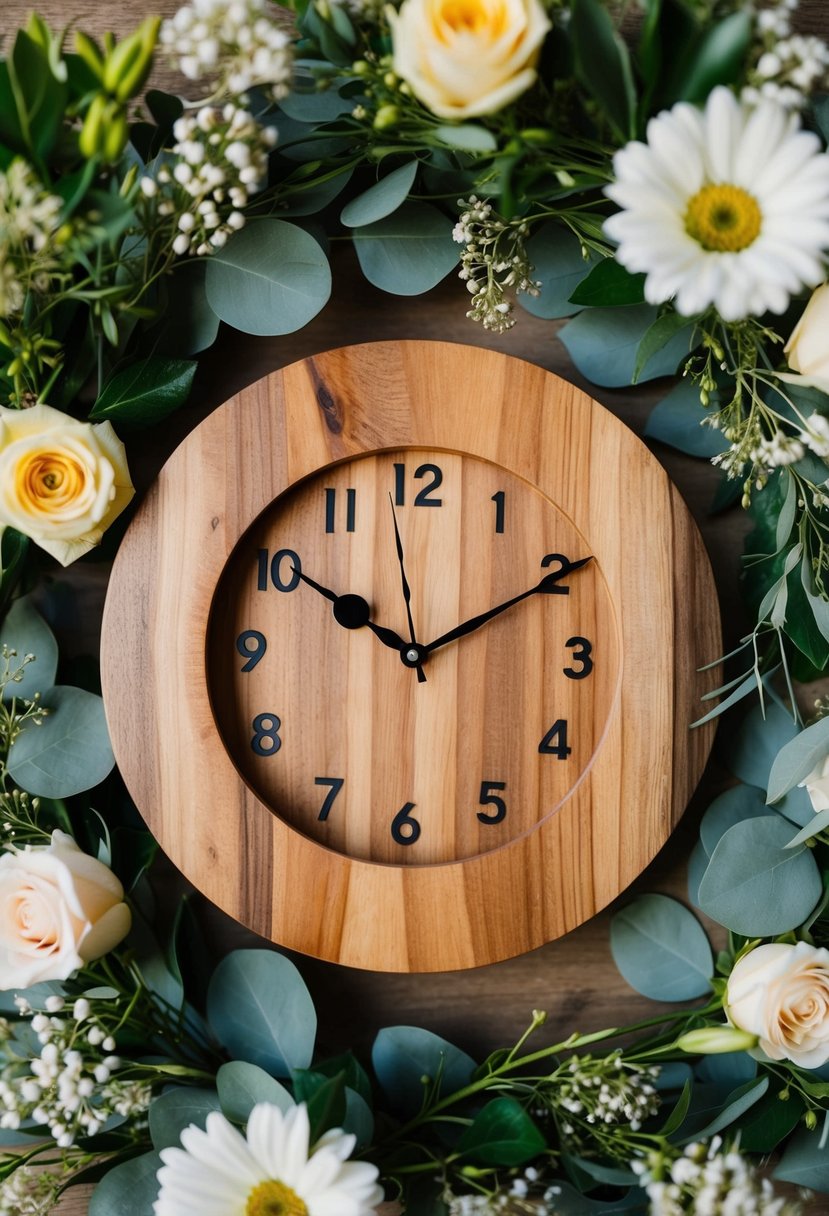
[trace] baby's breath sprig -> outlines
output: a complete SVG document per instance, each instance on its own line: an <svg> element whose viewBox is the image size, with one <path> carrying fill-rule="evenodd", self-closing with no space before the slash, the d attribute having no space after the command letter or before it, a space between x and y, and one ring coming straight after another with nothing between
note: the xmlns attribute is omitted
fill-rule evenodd
<svg viewBox="0 0 829 1216"><path fill-rule="evenodd" d="M35 655L29 654L19 657L17 651L4 643L0 647L0 789L5 779L7 758L9 750L24 729L29 726L41 726L49 711L40 704L40 693L35 693L32 699L16 697L6 698L6 691L9 686L22 682L25 668L35 660Z"/></svg>
<svg viewBox="0 0 829 1216"><path fill-rule="evenodd" d="M459 274L473 298L472 306L466 315L492 332L501 333L514 326L513 305L506 293L540 295L541 284L532 278L533 268L526 253L525 240L529 234L529 226L524 219L507 220L497 214L490 203L471 195L468 200L458 199L458 204L463 210L453 232L453 239L464 246Z"/></svg>

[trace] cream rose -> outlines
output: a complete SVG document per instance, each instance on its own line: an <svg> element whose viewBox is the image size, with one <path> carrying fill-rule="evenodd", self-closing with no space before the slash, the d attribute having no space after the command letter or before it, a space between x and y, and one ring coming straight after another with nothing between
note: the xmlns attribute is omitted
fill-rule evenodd
<svg viewBox="0 0 829 1216"><path fill-rule="evenodd" d="M66 566L99 543L105 530L126 506L134 494L123 447L109 422L96 424L82 423L42 403L24 411L0 407L0 526L11 526L30 538Z"/></svg>
<svg viewBox="0 0 829 1216"><path fill-rule="evenodd" d="M800 787L805 787L810 798L813 809L816 813L829 809L829 754L809 773L805 779L799 783Z"/></svg>
<svg viewBox="0 0 829 1216"><path fill-rule="evenodd" d="M771 1059L787 1059L800 1067L815 1068L829 1061L829 950L800 942L795 945L780 943L760 945L741 958L732 970L727 983L726 1012L732 1025L758 1036L760 1049Z"/></svg>
<svg viewBox="0 0 829 1216"><path fill-rule="evenodd" d="M523 93L536 79L535 66L542 44L551 24L539 0L404 0L398 12L387 10L392 32L394 70L410 87L419 100L440 118L459 119L494 113Z"/></svg>
<svg viewBox="0 0 829 1216"><path fill-rule="evenodd" d="M823 284L814 291L785 348L789 366L811 385L825 392L829 392L829 284Z"/></svg>
<svg viewBox="0 0 829 1216"><path fill-rule="evenodd" d="M0 855L0 989L24 989L37 982L64 979L87 962L99 958L113 948L128 933L132 920L121 883L107 866L84 853L70 836L56 829L50 843Z"/></svg>

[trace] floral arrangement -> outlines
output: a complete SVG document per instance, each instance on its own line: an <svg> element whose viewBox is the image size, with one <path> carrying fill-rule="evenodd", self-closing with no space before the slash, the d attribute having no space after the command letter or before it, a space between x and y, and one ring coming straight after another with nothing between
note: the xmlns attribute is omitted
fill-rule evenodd
<svg viewBox="0 0 829 1216"><path fill-rule="evenodd" d="M295 0L293 25L265 0L195 0L167 21L149 17L123 40L54 32L37 16L7 41L0 68L0 1057L0 1214L37 1216L77 1181L95 1181L90 1214L366 1216L387 1200L413 1216L759 1212L795 1216L802 1204L777 1181L829 1192L829 700L806 707L799 685L829 673L829 96L829 47L795 31L797 0L641 0L620 26L614 5L593 0ZM519 307L553 321L577 369L600 386L679 376L649 418L647 434L720 467L717 511L740 505L753 519L742 582L753 628L726 660L734 668L703 721L745 703L726 756L735 782L707 808L689 867L688 902L724 928L717 957L691 908L663 895L639 895L613 917L613 957L631 986L662 1004L648 1021L540 1046L541 1011L513 1044L479 1061L425 1029L392 1026L378 1034L369 1060L317 1051L314 1006L297 968L275 950L237 950L214 965L186 966L207 954L186 900L162 932L153 894L154 845L117 779L94 671L61 659L51 627L62 609L51 571L115 541L133 495L124 439L185 403L201 353L224 324L256 335L293 332L324 308L331 288L328 242L348 238L374 287L406 296L427 292L453 272L466 316L497 334L519 322ZM193 98L144 89L159 57L176 65Z"/></svg>

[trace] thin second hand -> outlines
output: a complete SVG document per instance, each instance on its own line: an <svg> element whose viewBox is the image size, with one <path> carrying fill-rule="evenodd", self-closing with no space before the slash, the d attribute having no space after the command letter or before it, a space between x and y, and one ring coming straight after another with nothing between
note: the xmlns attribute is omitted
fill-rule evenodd
<svg viewBox="0 0 829 1216"><path fill-rule="evenodd" d="M405 572L403 551L402 544L396 519L396 514L392 497L389 492L389 499L392 512L398 558L400 567L404 599L406 607L411 643L413 647L418 647L411 609L411 592ZM418 682L425 682L426 678L421 663L417 663L416 667Z"/></svg>

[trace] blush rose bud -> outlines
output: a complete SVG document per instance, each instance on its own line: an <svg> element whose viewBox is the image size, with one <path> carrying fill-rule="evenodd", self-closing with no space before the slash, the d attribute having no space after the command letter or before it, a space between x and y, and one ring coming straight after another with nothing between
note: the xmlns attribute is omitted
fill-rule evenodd
<svg viewBox="0 0 829 1216"><path fill-rule="evenodd" d="M771 943L757 946L737 961L728 979L725 1007L727 1016L734 1027L757 1036L759 1048L772 1060L786 1059L803 1068L817 1068L829 1061L829 951L801 941L793 945L788 943Z"/></svg>
<svg viewBox="0 0 829 1216"><path fill-rule="evenodd" d="M124 899L123 887L107 865L84 853L70 836L56 829L49 844L3 853L0 857L0 990L25 989L38 982L66 979L83 965L106 954L125 937L131 927L131 913Z"/></svg>
<svg viewBox="0 0 829 1216"><path fill-rule="evenodd" d="M789 366L811 385L825 392L829 392L829 284L823 284L814 291L785 348Z"/></svg>
<svg viewBox="0 0 829 1216"><path fill-rule="evenodd" d="M720 1026L699 1028L686 1033L677 1040L676 1045L680 1050L692 1055L721 1054L749 1050L759 1045L757 1035L725 1024Z"/></svg>

